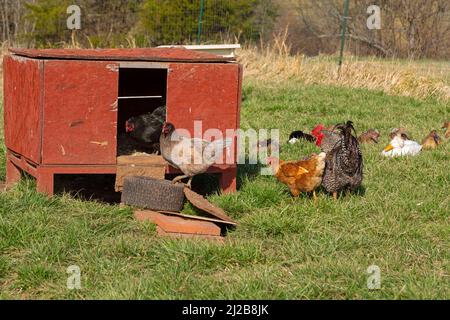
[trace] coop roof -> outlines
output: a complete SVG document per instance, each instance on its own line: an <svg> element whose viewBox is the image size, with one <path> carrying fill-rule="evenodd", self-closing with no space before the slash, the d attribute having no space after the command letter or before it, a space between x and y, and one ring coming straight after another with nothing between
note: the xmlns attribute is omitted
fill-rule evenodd
<svg viewBox="0 0 450 320"><path fill-rule="evenodd" d="M204 52L200 52L178 47L170 48L144 48L122 49L25 49L11 48L9 51L16 55L32 58L53 59L86 60L128 61L172 62L234 62L236 58L224 57Z"/></svg>

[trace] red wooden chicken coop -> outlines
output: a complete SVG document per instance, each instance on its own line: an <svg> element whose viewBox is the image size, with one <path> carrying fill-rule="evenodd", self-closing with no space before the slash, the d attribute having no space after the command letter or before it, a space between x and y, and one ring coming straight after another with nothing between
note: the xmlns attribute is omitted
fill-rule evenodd
<svg viewBox="0 0 450 320"><path fill-rule="evenodd" d="M54 191L54 179L56 175L77 174L116 174L118 150L118 135L125 133L125 122L127 118L150 111L162 105L166 105L166 119L179 128L193 130L195 120L202 120L202 131L212 128L220 129L225 137L226 129L238 129L242 79L242 68L234 59L178 48L150 48L144 49L58 50L12 49L4 59L4 105L5 139L7 150L7 184L11 185L20 179L21 173L25 172L35 177L38 191L52 195ZM224 192L234 191L236 187L236 160L230 164L213 165L208 172L220 174L220 184ZM167 167L166 173L176 173L175 168Z"/></svg>

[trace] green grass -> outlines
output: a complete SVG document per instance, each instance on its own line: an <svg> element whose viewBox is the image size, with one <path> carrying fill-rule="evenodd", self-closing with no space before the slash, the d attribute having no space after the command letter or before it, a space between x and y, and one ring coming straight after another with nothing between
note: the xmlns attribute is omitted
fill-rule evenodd
<svg viewBox="0 0 450 320"><path fill-rule="evenodd" d="M156 236L154 225L135 222L130 209L90 202L83 202L64 195L50 199L35 192L33 182L24 181L12 190L0 194L0 298L102 299L107 298L168 299L299 299L356 299L450 298L449 285L449 186L449 142L436 151L425 152L414 158L388 159L381 157L380 151L387 142L387 133L392 127L405 126L418 141L433 128L439 128L450 113L450 106L432 100L421 101L410 98L388 96L380 92L318 86L289 86L261 87L247 83L244 89L242 115L242 128L280 128L283 143L290 131L296 129L309 129L316 123L330 124L350 119L354 121L358 133L375 126L383 133L381 144L363 147L365 171L363 194L346 194L335 203L328 194L320 192L318 206L314 207L312 199L305 195L293 200L285 186L277 183L273 177L252 174L253 168L247 165L240 168L240 191L232 195L214 195L209 198L239 221L240 226L229 234L224 244L203 241L166 239ZM317 150L313 144L286 145L282 143L282 159L295 159ZM81 268L82 290L69 291L66 287L67 267L74 264ZM381 290L367 290L367 268L374 263L381 268ZM4 176L3 149L0 173Z"/></svg>

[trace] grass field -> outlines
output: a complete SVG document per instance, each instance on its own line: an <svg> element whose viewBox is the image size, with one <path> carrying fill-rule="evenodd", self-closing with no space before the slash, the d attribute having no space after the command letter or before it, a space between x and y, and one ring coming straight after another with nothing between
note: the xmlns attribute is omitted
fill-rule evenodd
<svg viewBox="0 0 450 320"><path fill-rule="evenodd" d="M450 113L448 102L389 96L382 92L310 84L306 85L283 83L268 86L246 82L244 89L242 115L242 128L280 128L283 143L292 129L309 129L318 122L329 124L352 119L359 133L374 126L384 134L380 145L364 146L364 193L343 195L336 203L325 192L319 192L318 207L307 195L293 200L286 188L270 176L254 175L254 168L243 166L239 169L240 191L232 195L213 195L209 198L239 221L240 226L229 234L224 244L201 241L164 239L156 236L154 225L135 222L130 209L73 199L68 196L60 196L50 199L35 192L33 181L24 181L9 192L0 193L0 298L102 299L107 298L168 299L304 299L356 298L379 299L433 298L450 299L449 278L450 147L448 142L438 150L425 152L414 158L385 159L379 153L387 141L387 133L392 127L406 126L416 140L420 140L433 128L439 128ZM287 145L282 143L281 159L295 159L317 150L313 145ZM81 268L82 290L69 291L66 287L67 267L75 264ZM366 285L367 267L375 264L381 269L381 290L369 290ZM0 171L4 178L4 152L2 148Z"/></svg>

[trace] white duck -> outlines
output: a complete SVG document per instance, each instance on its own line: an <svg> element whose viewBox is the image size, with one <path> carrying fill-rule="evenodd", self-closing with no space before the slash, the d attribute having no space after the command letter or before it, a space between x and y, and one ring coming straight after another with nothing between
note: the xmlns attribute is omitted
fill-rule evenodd
<svg viewBox="0 0 450 320"><path fill-rule="evenodd" d="M415 141L409 140L408 141L407 136L403 135L396 135L391 141L382 152L382 155L387 157L406 156L414 156L418 154L422 149L422 145L421 145Z"/></svg>

